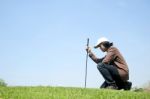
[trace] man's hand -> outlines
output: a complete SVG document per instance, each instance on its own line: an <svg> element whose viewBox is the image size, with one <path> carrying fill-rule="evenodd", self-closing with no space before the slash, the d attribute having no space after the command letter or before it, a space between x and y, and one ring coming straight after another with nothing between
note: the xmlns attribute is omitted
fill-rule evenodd
<svg viewBox="0 0 150 99"><path fill-rule="evenodd" d="M86 47L86 51L89 53L91 53L92 52L90 47Z"/></svg>

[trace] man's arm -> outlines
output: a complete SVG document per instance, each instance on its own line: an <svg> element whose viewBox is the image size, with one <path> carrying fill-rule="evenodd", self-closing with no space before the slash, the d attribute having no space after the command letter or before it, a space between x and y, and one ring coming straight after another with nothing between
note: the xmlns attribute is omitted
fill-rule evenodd
<svg viewBox="0 0 150 99"><path fill-rule="evenodd" d="M89 53L89 57L96 63L98 64L99 63L103 61L104 57L102 58L98 58L94 55L95 54L90 51Z"/></svg>

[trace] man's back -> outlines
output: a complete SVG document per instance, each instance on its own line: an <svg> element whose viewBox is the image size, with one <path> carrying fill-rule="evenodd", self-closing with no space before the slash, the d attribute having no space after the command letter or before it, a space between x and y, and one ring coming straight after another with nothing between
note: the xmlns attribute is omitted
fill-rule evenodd
<svg viewBox="0 0 150 99"><path fill-rule="evenodd" d="M105 63L113 62L114 64L117 68L119 72L119 73L123 80L128 80L129 78L128 74L129 76L129 71L128 66L124 58L117 48L112 46L112 47L109 48L105 57L102 62Z"/></svg>

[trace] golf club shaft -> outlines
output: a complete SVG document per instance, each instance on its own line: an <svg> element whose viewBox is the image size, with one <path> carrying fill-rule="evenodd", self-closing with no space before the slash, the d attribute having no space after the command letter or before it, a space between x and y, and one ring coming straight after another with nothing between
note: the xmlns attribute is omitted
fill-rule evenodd
<svg viewBox="0 0 150 99"><path fill-rule="evenodd" d="M88 50L87 52L86 58L86 62L85 75L85 89L86 87L87 75L87 68L88 56ZM87 47L89 47L89 37L87 40Z"/></svg>

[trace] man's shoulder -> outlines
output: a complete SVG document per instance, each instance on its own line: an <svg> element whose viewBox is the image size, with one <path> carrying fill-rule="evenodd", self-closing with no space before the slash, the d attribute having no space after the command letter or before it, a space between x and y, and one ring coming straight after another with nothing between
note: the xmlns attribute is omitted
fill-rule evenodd
<svg viewBox="0 0 150 99"><path fill-rule="evenodd" d="M112 46L107 50L110 51L118 51L118 49L116 47Z"/></svg>

